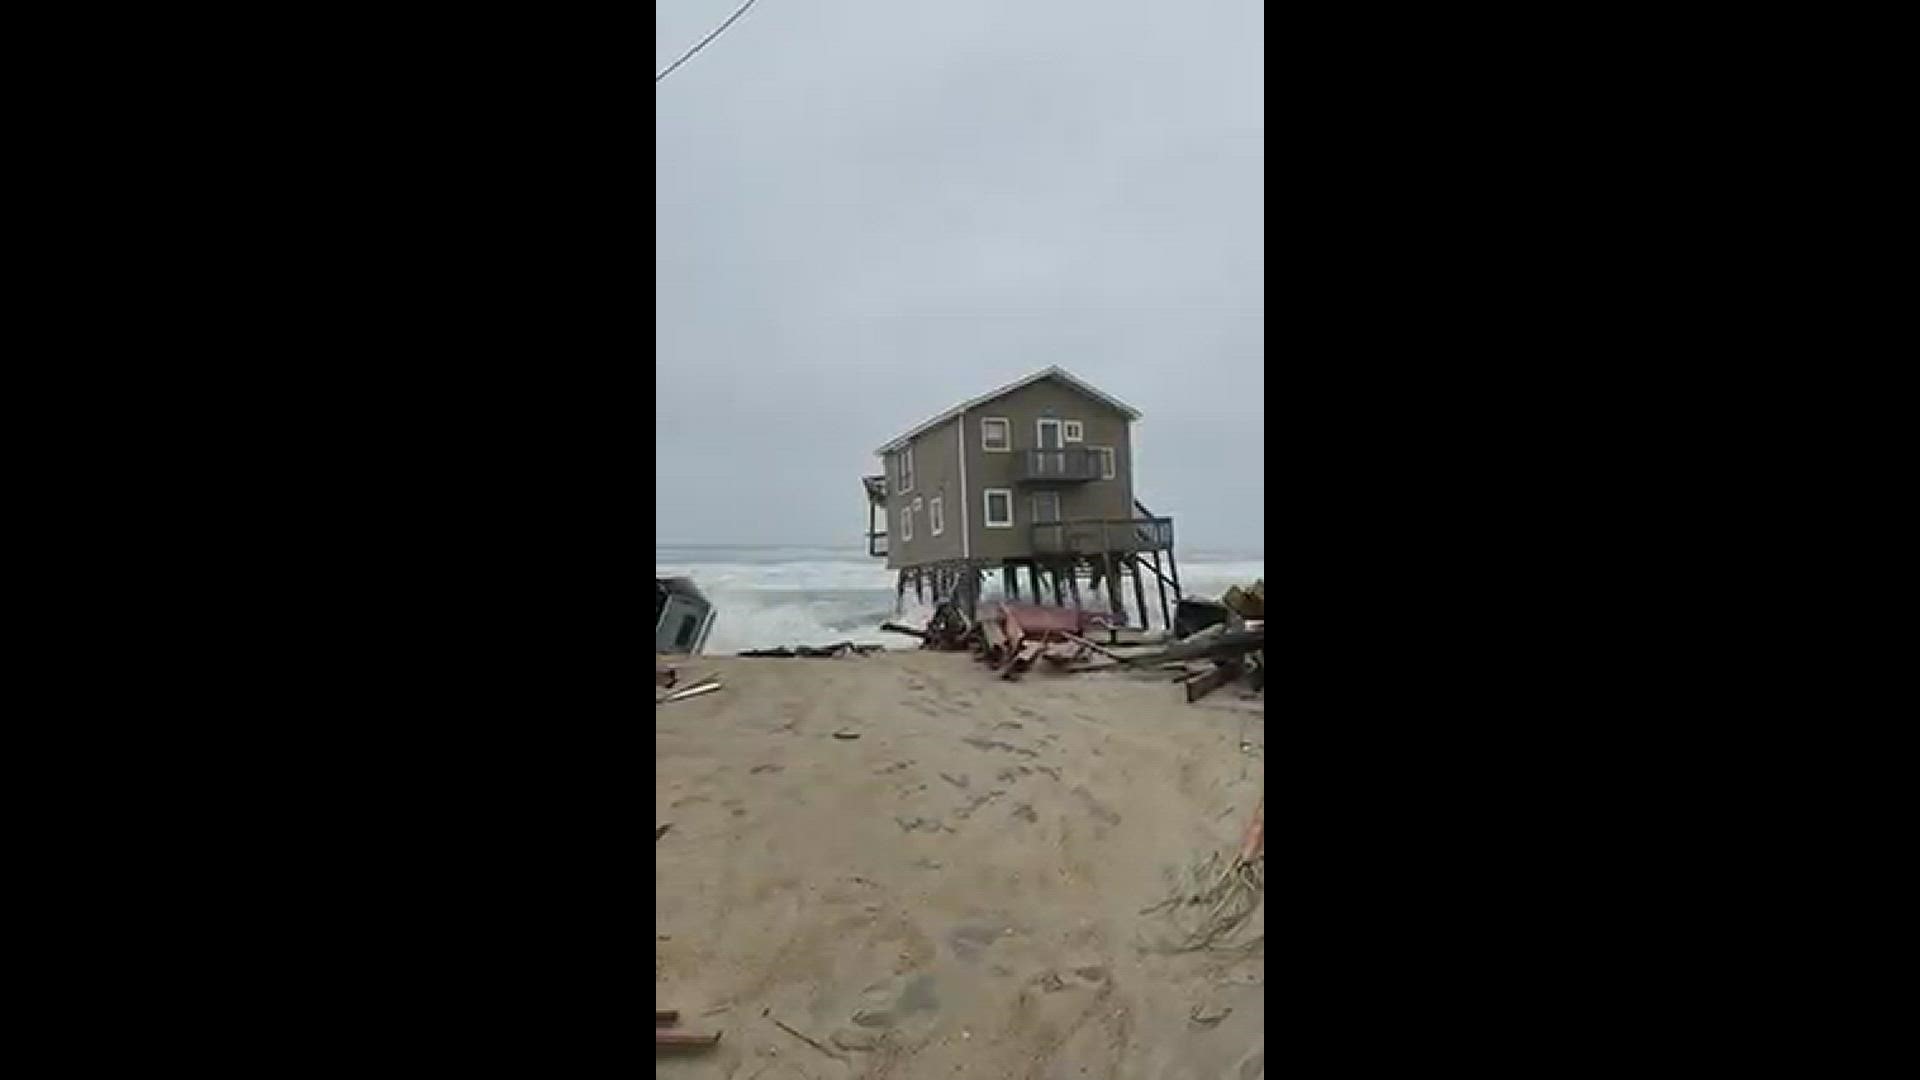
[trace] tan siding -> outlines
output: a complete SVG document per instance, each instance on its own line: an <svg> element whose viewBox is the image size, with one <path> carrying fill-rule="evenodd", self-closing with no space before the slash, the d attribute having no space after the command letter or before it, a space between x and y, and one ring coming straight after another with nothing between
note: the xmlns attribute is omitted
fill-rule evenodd
<svg viewBox="0 0 1920 1080"><path fill-rule="evenodd" d="M888 499L887 503L888 565L890 569L961 557L962 552L961 521L958 504L960 470L955 419L923 433L912 441L916 477L911 492L899 492L898 454L887 455ZM916 497L921 500L920 508L913 516L914 540L902 542L899 523ZM941 497L945 528L941 536L932 536L930 504L935 497Z"/></svg>

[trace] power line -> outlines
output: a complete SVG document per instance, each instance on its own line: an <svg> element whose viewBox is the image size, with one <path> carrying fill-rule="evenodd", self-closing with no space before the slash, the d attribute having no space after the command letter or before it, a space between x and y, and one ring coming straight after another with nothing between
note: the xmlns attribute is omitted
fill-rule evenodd
<svg viewBox="0 0 1920 1080"><path fill-rule="evenodd" d="M758 1L756 0L746 0L746 2L715 29L697 43L684 54L656 76L656 85L722 33Z"/></svg>

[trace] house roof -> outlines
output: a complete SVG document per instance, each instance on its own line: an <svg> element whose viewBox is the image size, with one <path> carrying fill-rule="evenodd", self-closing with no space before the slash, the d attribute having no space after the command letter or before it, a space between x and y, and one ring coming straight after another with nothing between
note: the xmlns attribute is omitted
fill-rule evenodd
<svg viewBox="0 0 1920 1080"><path fill-rule="evenodd" d="M1049 367L954 407L902 434L875 451L876 456L882 456L900 448L923 432L940 425L962 413L971 410L1044 379L1055 378L1075 389L1121 412L1130 420L1138 420L1142 413L1083 381L1058 366Z"/></svg>

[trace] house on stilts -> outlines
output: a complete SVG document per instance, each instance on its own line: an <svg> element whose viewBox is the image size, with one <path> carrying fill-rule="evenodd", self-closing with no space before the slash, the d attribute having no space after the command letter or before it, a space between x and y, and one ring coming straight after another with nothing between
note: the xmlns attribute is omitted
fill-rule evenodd
<svg viewBox="0 0 1920 1080"><path fill-rule="evenodd" d="M1107 611L1116 625L1147 626L1147 577L1152 579L1164 625L1172 625L1172 607L1181 599L1172 520L1151 514L1136 498L1132 474L1131 425L1141 413L1057 367L1050 367L942 413L892 440L875 452L884 462L882 475L862 477L869 502L869 552L899 571L897 597L911 587L921 600L952 601L975 613L984 577L998 571L1005 596ZM1135 605L1131 615L1126 608L1128 583Z"/></svg>

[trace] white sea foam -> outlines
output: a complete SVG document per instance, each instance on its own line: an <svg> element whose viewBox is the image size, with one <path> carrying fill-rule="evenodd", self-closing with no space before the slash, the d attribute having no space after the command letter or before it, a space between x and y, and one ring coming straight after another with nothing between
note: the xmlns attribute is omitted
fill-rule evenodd
<svg viewBox="0 0 1920 1080"><path fill-rule="evenodd" d="M803 547L757 548L680 546L662 546L656 550L656 575L690 577L715 605L717 615L705 651L721 656L744 650L799 645L823 645L846 641L883 644L890 648L914 648L916 639L879 630L881 622L894 620L910 626L922 626L931 614L931 605L917 602L909 589L901 613L895 615L895 575L879 560L855 548L848 552ZM1264 561L1243 556L1210 558L1203 552L1180 562L1182 591L1190 597L1217 597L1233 584L1246 585L1264 576ZM1143 577L1153 627L1161 626L1156 584L1150 574ZM999 580L996 574L988 579L986 598L999 598ZM1134 606L1131 579L1126 579L1121 593L1129 609ZM1082 597L1092 607L1094 598Z"/></svg>

